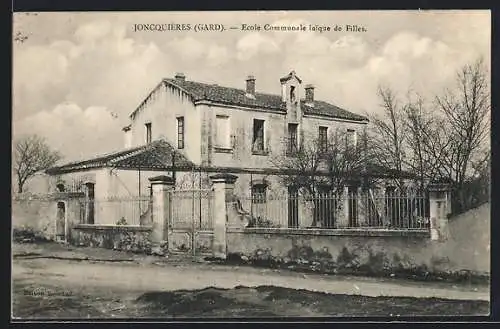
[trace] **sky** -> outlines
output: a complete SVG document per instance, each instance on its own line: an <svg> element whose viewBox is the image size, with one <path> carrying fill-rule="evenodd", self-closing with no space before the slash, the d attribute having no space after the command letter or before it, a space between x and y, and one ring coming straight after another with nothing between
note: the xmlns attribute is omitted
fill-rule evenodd
<svg viewBox="0 0 500 329"><path fill-rule="evenodd" d="M45 137L50 145L62 153L64 162L82 159L120 149L124 144L121 128L129 123L129 115L162 78L173 77L176 72L184 72L186 79L245 89L246 76L255 75L257 92L280 94L280 78L294 69L304 84L315 84L315 97L360 114L375 113L381 110L376 92L379 85L390 86L403 96L409 88L431 98L453 82L458 68L481 57L490 65L491 20L489 11L317 11L243 12L158 12L14 13L13 32L27 38L23 41L13 41L13 138L35 133ZM225 26L258 25L306 25L331 26L331 32L280 32L232 30L203 32L185 31L134 31L134 24L221 24ZM345 32L345 24L363 26L367 32ZM337 24L344 31L332 31Z"/></svg>

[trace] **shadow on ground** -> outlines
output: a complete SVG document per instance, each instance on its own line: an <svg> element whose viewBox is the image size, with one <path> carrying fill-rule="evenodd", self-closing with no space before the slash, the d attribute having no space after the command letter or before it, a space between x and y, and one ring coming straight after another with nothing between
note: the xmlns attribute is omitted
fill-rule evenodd
<svg viewBox="0 0 500 329"><path fill-rule="evenodd" d="M232 289L209 288L197 290L157 291L145 293L136 298L132 298L113 294L73 292L56 287L36 287L20 282L14 282L13 317L24 319L45 319L126 318L214 318L291 317L349 317L358 316L363 317L372 316L446 316L489 315L489 303L485 301L452 300L431 298L395 297L370 297L355 295L330 294L270 286L260 286L253 288L240 286Z"/></svg>
<svg viewBox="0 0 500 329"><path fill-rule="evenodd" d="M270 286L261 286L253 288L239 286L233 289L222 289L210 287L202 290L192 291L183 290L168 292L148 292L139 297L137 301L142 303L149 304L150 316L159 317L271 317L282 316L324 316L333 317L356 316L432 316L485 315L489 313L489 303L485 301L462 301L432 298L392 297L370 297L355 295L348 295L330 294Z"/></svg>

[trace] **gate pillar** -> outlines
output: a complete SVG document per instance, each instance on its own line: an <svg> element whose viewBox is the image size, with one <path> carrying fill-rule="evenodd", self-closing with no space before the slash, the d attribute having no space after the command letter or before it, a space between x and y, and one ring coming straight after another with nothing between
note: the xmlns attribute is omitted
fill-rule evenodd
<svg viewBox="0 0 500 329"><path fill-rule="evenodd" d="M429 192L430 221L431 240L446 240L448 237L448 214L451 213L450 204L450 188L448 184L430 184L428 188Z"/></svg>
<svg viewBox="0 0 500 329"><path fill-rule="evenodd" d="M166 240L168 235L167 232L167 227L170 220L170 193L173 189L175 184L174 179L168 176L163 175L149 178L152 190L153 207L152 210L152 218L153 226L151 234L151 241L153 249L160 247Z"/></svg>
<svg viewBox="0 0 500 329"><path fill-rule="evenodd" d="M213 250L212 248L213 257L218 258L225 259L227 254L226 225L227 227L227 204L232 198L234 190L234 184L237 179L237 176L229 174L218 174L210 176L213 185L214 197L214 207L213 211L214 225Z"/></svg>

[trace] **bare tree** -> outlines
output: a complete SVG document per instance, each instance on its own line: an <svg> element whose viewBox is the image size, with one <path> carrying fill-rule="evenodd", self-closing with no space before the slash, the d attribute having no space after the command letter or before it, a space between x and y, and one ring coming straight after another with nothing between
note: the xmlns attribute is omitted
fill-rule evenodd
<svg viewBox="0 0 500 329"><path fill-rule="evenodd" d="M490 94L487 70L481 58L474 63L465 65L457 74L456 85L454 89L448 89L441 95L436 97L436 102L440 110L446 119L447 137L450 141L445 153L440 159L440 164L446 171L448 177L455 185L461 205L464 200L463 185L471 169L471 163L484 147L489 131L489 124L488 119L490 111Z"/></svg>
<svg viewBox="0 0 500 329"><path fill-rule="evenodd" d="M272 157L273 164L283 172L280 176L284 185L289 186L293 186L299 190L315 204L314 210L318 208L318 202L326 201L316 196L328 194L332 200L342 195L344 188L350 184L353 179L358 179L363 176L366 168L366 160L364 148L366 139L362 137L362 142L357 145L351 143L347 134L338 131L326 141L308 137L297 151L284 157L282 156ZM315 227L320 217L315 212L311 225Z"/></svg>
<svg viewBox="0 0 500 329"><path fill-rule="evenodd" d="M405 159L405 154L404 145L406 138L404 131L404 120L403 122L404 107L398 100L394 91L388 87L384 86L379 86L378 90L378 94L381 100L381 106L384 111L380 114L368 114L371 125L370 147L374 162L383 167L395 170L396 174L395 183L399 187L403 184L398 178L403 171L403 167Z"/></svg>
<svg viewBox="0 0 500 329"><path fill-rule="evenodd" d="M427 181L431 181L443 176L443 169L440 164L440 159L443 157L450 142L444 133L443 127L445 123L442 118L433 113L431 109L422 96L417 93L413 94L410 92L408 96L408 100L403 109L403 126L405 130L405 156L404 163L410 172L414 174L418 177L419 187L422 189Z"/></svg>
<svg viewBox="0 0 500 329"><path fill-rule="evenodd" d="M17 178L18 193L22 193L26 181L35 175L35 174L52 166L62 157L58 152L51 149L43 138L37 135L30 135L18 139L14 141L13 168Z"/></svg>

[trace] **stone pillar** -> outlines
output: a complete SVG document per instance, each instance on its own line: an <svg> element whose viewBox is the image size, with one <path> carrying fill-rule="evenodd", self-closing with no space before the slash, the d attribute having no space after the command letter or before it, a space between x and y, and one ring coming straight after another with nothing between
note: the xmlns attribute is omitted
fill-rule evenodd
<svg viewBox="0 0 500 329"><path fill-rule="evenodd" d="M341 211L337 212L340 214L336 220L336 227L340 228L344 228L348 227L348 209L349 204L348 199L348 186L344 186L342 195L341 200L343 200L342 203L342 207Z"/></svg>
<svg viewBox="0 0 500 329"><path fill-rule="evenodd" d="M448 237L448 219L447 215L449 214L448 206L449 194L450 189L448 184L430 184L428 188L429 190L430 223L431 240L446 240Z"/></svg>
<svg viewBox="0 0 500 329"><path fill-rule="evenodd" d="M229 174L218 174L210 176L213 185L214 197L213 203L214 207L213 218L214 222L213 251L213 257L218 258L225 259L227 254L226 232L227 216L227 202L232 201L234 190L234 184L237 179L237 176Z"/></svg>
<svg viewBox="0 0 500 329"><path fill-rule="evenodd" d="M174 181L172 177L163 175L149 178L152 190L153 206L152 212L153 226L151 234L151 241L154 249L162 245L166 240L168 236L168 224L170 221L170 199L171 201L170 194L174 187Z"/></svg>
<svg viewBox="0 0 500 329"><path fill-rule="evenodd" d="M116 218L117 214L114 208L116 203L108 201L111 199L115 197L115 196L111 187L112 183L112 174L110 168L104 168L96 172L96 178L94 188L94 200L93 204L94 210L94 224L115 224L121 218Z"/></svg>

